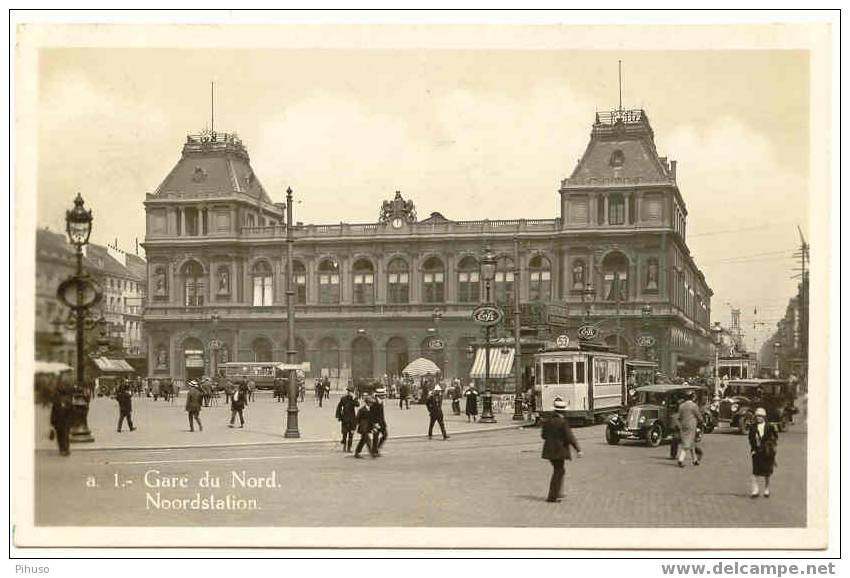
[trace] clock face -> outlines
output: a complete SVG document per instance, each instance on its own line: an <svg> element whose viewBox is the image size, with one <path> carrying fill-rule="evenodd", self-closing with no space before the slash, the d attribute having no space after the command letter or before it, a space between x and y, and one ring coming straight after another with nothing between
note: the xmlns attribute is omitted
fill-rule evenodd
<svg viewBox="0 0 850 578"><path fill-rule="evenodd" d="M403 222L402 218L398 217L397 217L392 220L392 226L397 229L401 228L403 224Z"/></svg>

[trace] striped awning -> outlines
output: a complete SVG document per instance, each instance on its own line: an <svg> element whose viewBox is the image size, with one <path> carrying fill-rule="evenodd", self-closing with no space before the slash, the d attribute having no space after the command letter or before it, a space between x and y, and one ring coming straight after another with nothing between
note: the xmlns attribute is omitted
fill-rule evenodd
<svg viewBox="0 0 850 578"><path fill-rule="evenodd" d="M128 364L124 359L111 359L104 357L94 358L94 362L98 369L104 372L115 373L134 373L135 371L133 367Z"/></svg>
<svg viewBox="0 0 850 578"><path fill-rule="evenodd" d="M408 364L401 373L409 375L412 377L418 377L426 375L435 375L440 373L439 367L432 361L426 358L417 358L417 359Z"/></svg>
<svg viewBox="0 0 850 578"><path fill-rule="evenodd" d="M507 349L503 351L501 347L495 346L490 347L490 368L489 377L493 379L504 379L512 376L513 364L515 353L513 348ZM470 378L477 379L481 379L485 378L486 362L485 348L478 348L474 362L470 371Z"/></svg>

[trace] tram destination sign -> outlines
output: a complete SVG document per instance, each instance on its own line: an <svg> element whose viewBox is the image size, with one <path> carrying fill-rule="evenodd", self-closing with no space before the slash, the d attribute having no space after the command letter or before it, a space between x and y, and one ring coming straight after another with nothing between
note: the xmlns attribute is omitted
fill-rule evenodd
<svg viewBox="0 0 850 578"><path fill-rule="evenodd" d="M482 326L494 326L501 322L503 315L502 311L498 306L484 304L478 306L473 310L472 315L473 321Z"/></svg>

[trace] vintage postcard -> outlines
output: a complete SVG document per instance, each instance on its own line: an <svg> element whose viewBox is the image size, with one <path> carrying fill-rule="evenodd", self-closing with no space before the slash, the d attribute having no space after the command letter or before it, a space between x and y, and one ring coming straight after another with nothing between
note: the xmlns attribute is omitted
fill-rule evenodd
<svg viewBox="0 0 850 578"><path fill-rule="evenodd" d="M830 238L833 36L829 23L680 25L70 24L20 22L15 32L15 327L12 510L13 541L17 547L269 547L818 549L828 546L829 401L839 384L829 381Z"/></svg>

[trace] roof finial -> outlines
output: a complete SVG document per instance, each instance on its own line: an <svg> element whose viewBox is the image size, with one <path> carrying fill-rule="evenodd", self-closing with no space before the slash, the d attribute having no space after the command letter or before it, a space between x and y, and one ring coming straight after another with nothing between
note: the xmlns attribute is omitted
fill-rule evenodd
<svg viewBox="0 0 850 578"><path fill-rule="evenodd" d="M214 134L214 81L211 81L211 119L210 132Z"/></svg>
<svg viewBox="0 0 850 578"><path fill-rule="evenodd" d="M622 106L622 61L618 59L618 68L619 90L619 110L621 113L623 109Z"/></svg>

